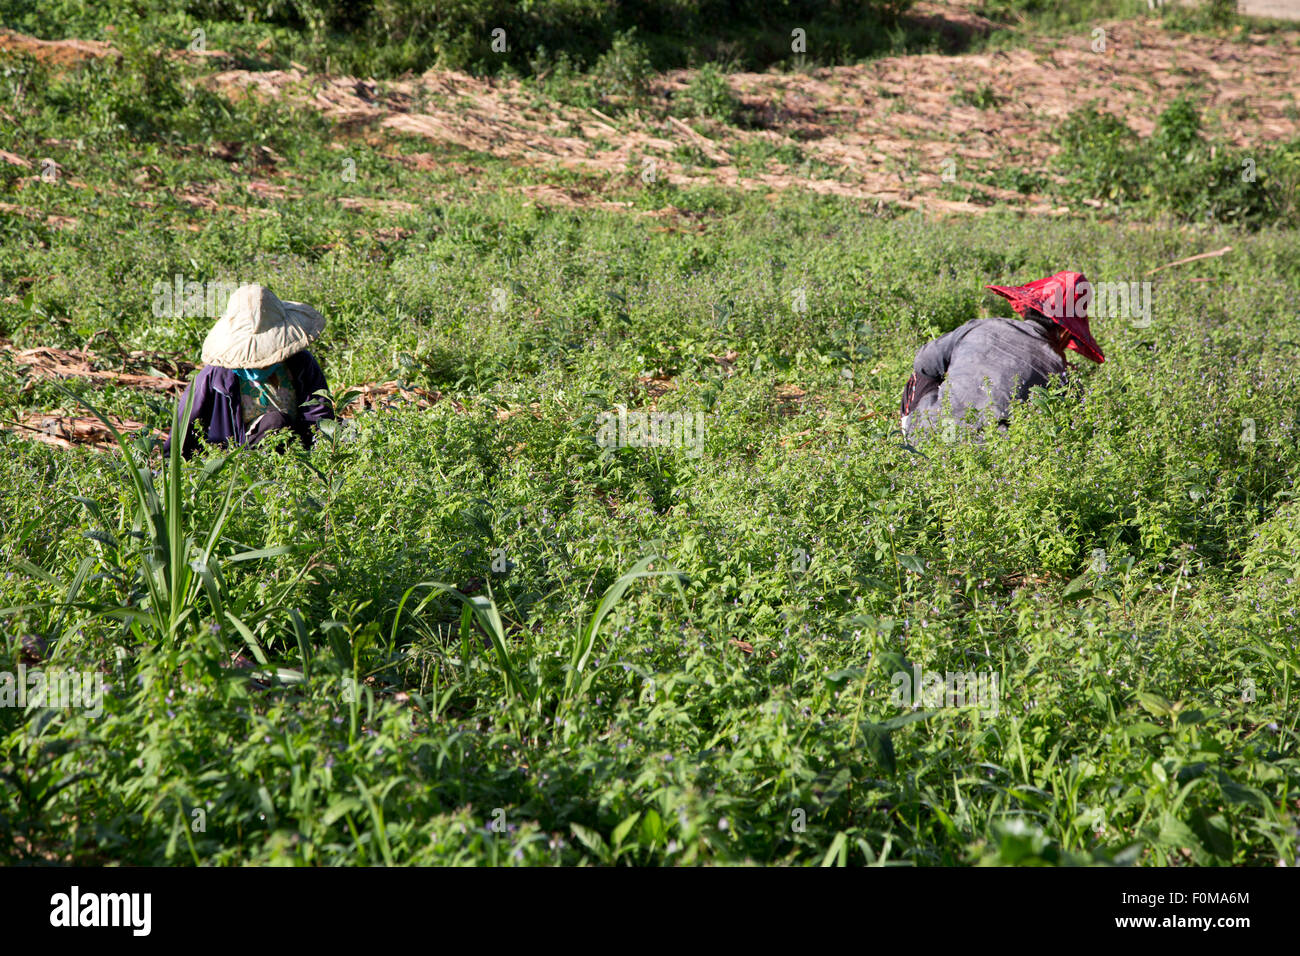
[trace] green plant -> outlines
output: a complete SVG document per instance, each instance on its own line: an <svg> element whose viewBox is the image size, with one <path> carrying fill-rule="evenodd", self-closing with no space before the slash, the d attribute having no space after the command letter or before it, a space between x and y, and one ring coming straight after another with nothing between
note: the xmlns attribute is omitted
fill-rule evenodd
<svg viewBox="0 0 1300 956"><path fill-rule="evenodd" d="M472 653L472 622L478 623L489 640L508 693L532 703L541 703L543 698L552 699L561 706L569 706L591 688L592 675L584 673L589 664L601 625L631 586L640 579L666 577L673 581L685 605L686 596L682 586L684 576L673 570L650 571L655 562L663 563L663 558L652 555L639 560L607 589L596 609L572 641L562 691L549 685L547 679L538 673L536 662L532 662L533 677L527 679L511 648L511 640L505 630L497 603L489 596L467 596L452 586L438 582L422 582L407 589L398 603L393 619L390 640L395 646L398 639L398 628L408 601L419 590L429 589L432 593L411 608L409 615L418 618L435 598L445 595L454 599L462 606L459 628L462 664L467 665ZM526 658L532 652L526 644L522 650Z"/></svg>
<svg viewBox="0 0 1300 956"><path fill-rule="evenodd" d="M334 123L241 97L182 107L179 144L108 124L91 136L96 80L86 70L6 105L10 153L53 157L89 189L25 186L12 202L78 221L65 229L25 215L0 216L0 327L13 346L0 359L0 689L0 860L84 865L870 865L1069 864L1274 866L1294 861L1300 602L1295 480L1300 471L1296 232L1272 205L1258 231L1216 218L1191 228L1146 188L1169 168L1200 168L1224 155L1208 118L1198 137L1175 135L1179 114L1130 144L1136 175L1115 223L1084 215L943 217L833 195L640 182L639 154L623 178L512 161L437 140L345 141L366 174L341 187ZM144 559L154 537L122 455L32 442L41 415L70 416L66 392L19 357L28 348L93 349L86 395L111 420L170 428L176 402L111 374L186 376L211 317L157 321L148 310L152 283L176 275L271 281L278 295L318 305L330 322L313 349L333 383L388 383L306 454L231 453L203 452L180 473L128 440L163 509L180 489L182 561L198 559L234 482L217 546L222 604L253 632L263 665L191 575L178 644L168 642L169 598L155 627ZM1154 273L1153 324L1095 316L1106 365L1075 363L1071 387L1016 405L1008 431L908 448L897 438L898 393L921 343L1004 305L982 289L1074 267L1096 281L1129 282L1166 263L1227 245L1233 251ZM7 675L34 659L105 678L102 715L71 707L9 706ZM697 446L601 447L597 415L651 409L705 416ZM294 184L295 199L242 198L254 171L215 156L194 130L232 139L254 130L282 156L264 178ZM975 673L998 686L993 700L918 702L914 680ZM801 165L798 146L747 134L727 138L737 163ZM1283 144L1255 158L1271 204L1295 150ZM185 184L210 184L219 205L196 208L179 199ZM681 585L623 575L649 556ZM278 40L259 70L304 44L300 29ZM1051 197L1059 186L1027 151L1021 163ZM579 205L536 203L536 186L565 190ZM345 196L399 201L347 210ZM546 109L548 77L524 89ZM637 27L653 57L665 34ZM231 563L251 547L289 550Z"/></svg>
<svg viewBox="0 0 1300 956"><path fill-rule="evenodd" d="M1056 137L1061 149L1057 162L1068 180L1062 191L1071 196L1106 199L1119 203L1131 200L1136 195L1139 177L1143 169L1134 153L1139 138L1122 120L1112 114L1100 112L1092 105L1073 111L1061 126Z"/></svg>
<svg viewBox="0 0 1300 956"><path fill-rule="evenodd" d="M1268 150L1251 157L1224 143L1208 142L1202 135L1200 113L1189 99L1180 96L1160 114L1154 135L1142 141L1119 119L1089 106L1071 113L1057 135L1062 149L1055 162L1067 179L1061 191L1076 199L1105 200L1121 208L1128 205L1169 212L1181 220L1196 222L1217 221L1257 225L1287 205L1270 203L1270 187L1266 173Z"/></svg>
<svg viewBox="0 0 1300 956"><path fill-rule="evenodd" d="M726 75L716 63L706 63L695 73L684 92L683 97L691 115L707 117L726 124L734 124L739 114L740 102L732 91Z"/></svg>
<svg viewBox="0 0 1300 956"><path fill-rule="evenodd" d="M202 608L206 604L214 636L226 623L233 627L260 664L268 661L252 630L258 621L278 609L300 577L292 579L279 598L254 609L243 601L233 600L224 580L223 566L289 553L289 546L240 550L220 555L224 529L232 511L238 476L233 476L213 514L204 521L193 497L186 498L186 474L180 441L172 443L158 487L147 463L152 439L128 440L105 415L84 399L78 399L107 427L121 451L123 467L136 503L130 531L115 534L94 500L78 498L100 524L87 535L100 546L99 560L109 577L121 588L122 602L114 608L78 601L93 559L85 558L66 589L65 596L48 640L53 653L65 637L81 628L83 622L70 617L71 610L85 610L121 621L131 634L156 646L177 647L200 629ZM207 461L193 486L194 496L227 465L228 455ZM20 566L53 584L55 579L28 562L19 561ZM190 407L187 401L180 420L188 420ZM25 608L5 608L0 614L12 614Z"/></svg>
<svg viewBox="0 0 1300 956"><path fill-rule="evenodd" d="M591 84L601 100L615 103L624 108L638 105L643 102L649 87L649 81L652 71L649 55L645 46L636 39L634 29L614 35L609 49L596 60L591 72Z"/></svg>
<svg viewBox="0 0 1300 956"><path fill-rule="evenodd" d="M951 101L959 105L965 105L984 110L997 108L1001 104L1002 100L990 85L984 84L976 88L962 87L951 97Z"/></svg>
<svg viewBox="0 0 1300 956"><path fill-rule="evenodd" d="M1167 28L1175 30L1214 30L1226 28L1239 21L1237 0L1201 0L1201 2L1190 4L1166 4L1161 6L1161 20Z"/></svg>

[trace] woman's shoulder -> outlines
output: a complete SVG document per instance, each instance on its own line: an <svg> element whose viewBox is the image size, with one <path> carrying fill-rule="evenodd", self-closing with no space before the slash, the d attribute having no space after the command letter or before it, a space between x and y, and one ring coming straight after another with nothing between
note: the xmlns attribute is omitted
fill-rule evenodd
<svg viewBox="0 0 1300 956"><path fill-rule="evenodd" d="M297 386L309 393L326 386L324 371L310 351L305 349L296 353L285 360L285 365Z"/></svg>
<svg viewBox="0 0 1300 956"><path fill-rule="evenodd" d="M232 370L221 366L208 364L201 367L195 379L195 387L200 388L208 387L221 391L228 390L229 385L234 381L235 375Z"/></svg>
<svg viewBox="0 0 1300 956"><path fill-rule="evenodd" d="M284 364L292 370L296 370L313 367L318 365L317 361L308 349L303 349L284 359Z"/></svg>

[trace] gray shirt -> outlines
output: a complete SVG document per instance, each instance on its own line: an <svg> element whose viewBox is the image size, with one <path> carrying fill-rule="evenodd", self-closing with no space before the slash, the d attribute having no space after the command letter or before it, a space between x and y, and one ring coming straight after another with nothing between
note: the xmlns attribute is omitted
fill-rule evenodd
<svg viewBox="0 0 1300 956"><path fill-rule="evenodd" d="M915 373L943 382L938 389L923 396L909 416L906 429L909 437L917 430L936 429L948 404L952 417L960 422L971 407L978 410L981 423L991 415L1002 426L1007 422L1011 400L1024 400L1032 387L1066 381L1068 365L1053 346L1053 331L1037 321L996 317L973 320L922 347L914 360Z"/></svg>

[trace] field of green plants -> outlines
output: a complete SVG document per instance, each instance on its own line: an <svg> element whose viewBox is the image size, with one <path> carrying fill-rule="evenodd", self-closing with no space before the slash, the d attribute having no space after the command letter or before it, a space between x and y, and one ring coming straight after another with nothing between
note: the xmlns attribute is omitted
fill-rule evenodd
<svg viewBox="0 0 1300 956"><path fill-rule="evenodd" d="M315 347L338 409L355 408L308 451L207 450L189 462L160 454L176 397L103 380L39 378L5 350L0 363L0 674L35 668L103 675L102 710L0 706L0 863L291 864L1297 865L1300 818L1300 512L1294 483L1300 470L1300 223L1267 177L1227 199L1189 184L1189 165L1214 162L1189 110L1178 107L1152 136L1178 148L1180 194L1134 136L1103 128L1097 148L1121 157L1121 216L944 218L789 190L771 195L625 179L612 194L626 209L542 206L517 189L534 174L487 154L336 126L312 110L206 91L175 60L139 52L59 73L22 57L0 61L0 151L59 163L57 182L39 183L39 169L0 163L0 200L41 214L0 213L0 337L16 349L89 347L115 368L135 349L196 362L212 316L154 317L157 282L258 281L324 312L329 324ZM984 285L1020 283L1061 269L1154 286L1151 321L1093 320L1107 362L1077 368L1075 391L1043 393L1017 409L1009 433L910 447L898 429L898 397L919 345L973 318L1010 312ZM599 416L619 408L704 415L700 448L600 446ZM115 452L42 445L8 426L51 409L146 423ZM927 695L922 674L981 674L997 698L965 706ZM365 410L352 386L395 380L438 400ZM1061 168L1110 181L1081 136ZM269 161L296 196L288 203L250 185ZM210 206L178 199L209 183L225 190ZM395 160L392 145L433 157L416 170ZM1166 263L1227 246L1228 253L1146 275ZM341 142L357 174L340 176Z"/></svg>

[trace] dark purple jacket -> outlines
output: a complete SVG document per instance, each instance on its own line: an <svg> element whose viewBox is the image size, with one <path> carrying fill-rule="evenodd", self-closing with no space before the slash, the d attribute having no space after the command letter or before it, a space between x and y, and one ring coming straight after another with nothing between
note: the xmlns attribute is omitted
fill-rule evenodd
<svg viewBox="0 0 1300 956"><path fill-rule="evenodd" d="M189 393L194 392L193 406L182 452L187 459L199 447L194 423L199 423L208 442L215 445L226 445L232 441L237 445L249 444L243 420L238 379L233 370L208 364L202 368L194 381L180 398L175 421L178 427ZM285 359L285 365L291 375L299 407L296 431L309 448L313 440L310 426L323 419L334 418L332 409L313 396L316 391L327 388L326 380L318 363L308 350L303 350ZM172 439L170 435L164 445L164 454L169 453Z"/></svg>

